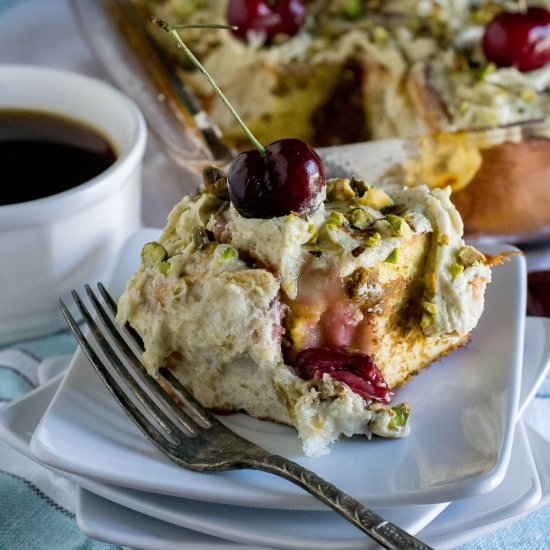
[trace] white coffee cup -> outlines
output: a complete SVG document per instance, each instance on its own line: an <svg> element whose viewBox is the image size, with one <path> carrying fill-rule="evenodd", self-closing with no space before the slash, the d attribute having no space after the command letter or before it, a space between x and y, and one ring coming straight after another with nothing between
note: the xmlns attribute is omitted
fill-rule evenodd
<svg viewBox="0 0 550 550"><path fill-rule="evenodd" d="M112 86L84 75L36 66L0 65L0 110L29 110L61 115L96 129L108 139L115 149L118 158L109 168L90 180L66 191L35 200L0 206L0 345L51 333L65 326L58 304L59 297L71 304L70 289L81 289L84 284L108 281L122 243L141 226L141 169L146 140L146 127L142 114L131 100ZM17 185L17 174L10 175L3 173L3 185Z"/></svg>

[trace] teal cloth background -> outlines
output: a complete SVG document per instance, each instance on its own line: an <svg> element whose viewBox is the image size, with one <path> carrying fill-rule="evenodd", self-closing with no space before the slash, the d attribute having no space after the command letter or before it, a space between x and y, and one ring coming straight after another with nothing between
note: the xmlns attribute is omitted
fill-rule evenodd
<svg viewBox="0 0 550 550"><path fill-rule="evenodd" d="M36 480L27 479L13 472L0 468L0 550L118 550L119 547L93 540L82 533L77 527L74 510L60 504L46 493ZM29 359L36 359L36 366L45 358L63 354L72 354L76 348L75 339L67 332L61 332L49 337L20 343L10 347L23 351L29 355ZM0 362L0 406L34 389L37 385L28 375L26 371L22 372L4 365ZM27 460L21 456L20 461Z"/></svg>

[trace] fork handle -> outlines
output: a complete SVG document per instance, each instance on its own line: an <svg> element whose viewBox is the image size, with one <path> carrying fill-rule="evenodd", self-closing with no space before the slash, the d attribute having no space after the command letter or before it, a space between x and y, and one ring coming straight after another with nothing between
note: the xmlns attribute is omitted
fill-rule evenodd
<svg viewBox="0 0 550 550"><path fill-rule="evenodd" d="M275 474L301 487L326 504L376 541L385 548L393 550L402 550L406 548L424 550L431 550L431 548L402 529L394 524L385 520L379 515L313 472L288 459L278 455L253 457L249 465L254 469Z"/></svg>

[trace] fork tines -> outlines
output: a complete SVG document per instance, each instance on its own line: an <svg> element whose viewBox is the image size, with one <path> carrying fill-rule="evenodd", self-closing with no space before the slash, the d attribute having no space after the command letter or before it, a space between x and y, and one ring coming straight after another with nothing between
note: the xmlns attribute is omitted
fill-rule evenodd
<svg viewBox="0 0 550 550"><path fill-rule="evenodd" d="M84 352L104 382L127 413L154 442L160 445L164 444L163 431L176 445L183 437L194 436L201 427L207 427L218 421L213 415L204 409L167 369L161 369L161 384L148 375L144 366L133 349L143 350L143 345L137 333L117 325L115 320L116 310L116 303L103 285L99 282L98 286L102 301L93 291L89 285L85 285L86 293L100 320L96 321L77 292L73 289L72 296L89 330L89 337L85 336L64 302L60 299L60 307L71 329ZM156 422L157 428L152 425L151 418ZM182 435L182 426L186 431Z"/></svg>

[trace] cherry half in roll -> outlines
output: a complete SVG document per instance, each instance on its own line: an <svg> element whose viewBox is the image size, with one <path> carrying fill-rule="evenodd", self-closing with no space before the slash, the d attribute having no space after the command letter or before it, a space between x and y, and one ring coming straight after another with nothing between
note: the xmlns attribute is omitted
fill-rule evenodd
<svg viewBox="0 0 550 550"><path fill-rule="evenodd" d="M318 347L302 350L298 355L294 369L300 377L307 380L322 380L324 374L329 374L332 378L348 385L351 390L367 400L373 400L388 404L391 402L393 395L374 361L373 357L360 353L352 353L340 348L330 347Z"/></svg>
<svg viewBox="0 0 550 550"><path fill-rule="evenodd" d="M534 70L550 63L550 11L543 7L530 7L524 11L518 12L503 12L497 15L486 25L482 45L486 59L499 67L514 67L523 72Z"/></svg>
<svg viewBox="0 0 550 550"><path fill-rule="evenodd" d="M238 28L232 30L239 39L246 40L250 32L264 36L267 43L271 42L277 34L284 34L290 36L296 35L306 20L306 9L302 0L229 0L227 8L227 23Z"/></svg>
<svg viewBox="0 0 550 550"><path fill-rule="evenodd" d="M182 40L177 31L178 28L189 28L193 25L172 25L155 17L151 17L151 21L172 35L191 61L201 72L256 148L240 153L231 164L228 174L228 185L230 198L234 207L243 217L264 219L282 216L292 213L302 214L311 214L316 210L322 199L326 178L322 161L316 152L305 142L292 138L287 138L276 141L264 147L252 134L212 78ZM214 28L232 28L224 25L213 25Z"/></svg>

